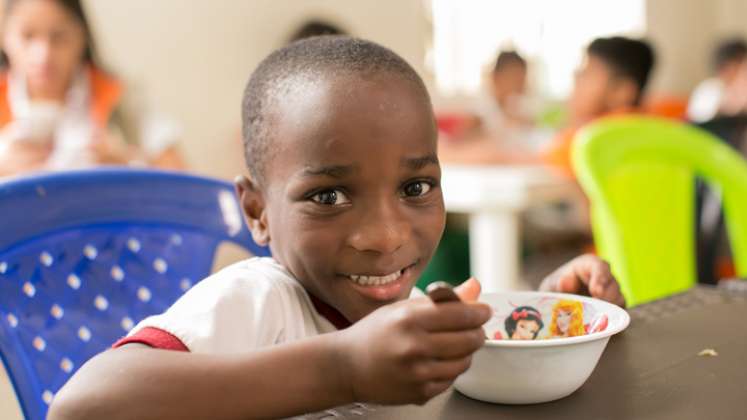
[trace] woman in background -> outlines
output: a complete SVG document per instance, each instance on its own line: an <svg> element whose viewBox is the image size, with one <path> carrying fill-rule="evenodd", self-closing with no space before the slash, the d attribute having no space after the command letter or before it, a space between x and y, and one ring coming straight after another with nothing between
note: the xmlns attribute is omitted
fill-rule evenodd
<svg viewBox="0 0 747 420"><path fill-rule="evenodd" d="M2 60L0 64L0 176L18 175L34 171L82 168L100 165L149 165L170 169L179 169L185 167L175 143L180 131L173 123L150 116L136 115L124 106L124 88L120 81L103 71L96 59L91 31L80 0L5 0L2 33Z"/></svg>

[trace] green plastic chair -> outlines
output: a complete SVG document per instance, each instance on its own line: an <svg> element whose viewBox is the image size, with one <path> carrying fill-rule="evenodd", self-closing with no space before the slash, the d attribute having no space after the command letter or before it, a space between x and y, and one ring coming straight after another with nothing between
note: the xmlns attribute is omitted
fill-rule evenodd
<svg viewBox="0 0 747 420"><path fill-rule="evenodd" d="M574 140L572 159L577 178L590 200L593 234L600 255L609 261L629 305L633 306L686 290L696 284L695 217L695 175L702 177L722 194L726 223L738 276L747 276L747 162L734 150L703 130L669 120L638 116L622 116L602 119L583 128Z"/></svg>

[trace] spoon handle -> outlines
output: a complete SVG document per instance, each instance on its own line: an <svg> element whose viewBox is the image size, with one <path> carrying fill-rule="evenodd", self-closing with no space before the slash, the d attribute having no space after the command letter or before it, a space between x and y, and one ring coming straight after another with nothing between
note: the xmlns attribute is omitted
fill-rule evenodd
<svg viewBox="0 0 747 420"><path fill-rule="evenodd" d="M446 302L455 301L459 301L460 299L454 291L452 286L448 283L443 281L438 281L432 283L427 286L426 290L427 294L434 303Z"/></svg>

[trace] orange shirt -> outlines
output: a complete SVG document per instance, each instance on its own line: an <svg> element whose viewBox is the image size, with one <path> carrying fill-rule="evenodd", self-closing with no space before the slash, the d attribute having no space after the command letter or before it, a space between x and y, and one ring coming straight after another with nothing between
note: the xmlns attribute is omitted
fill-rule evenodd
<svg viewBox="0 0 747 420"><path fill-rule="evenodd" d="M95 67L89 66L88 68L91 91L91 117L96 125L100 127L106 127L112 114L122 95L123 88L120 82ZM8 97L8 77L7 73L0 73L0 128L4 126L14 120Z"/></svg>
<svg viewBox="0 0 747 420"><path fill-rule="evenodd" d="M571 152L574 138L578 131L582 126L574 126L562 130L554 139L550 145L541 155L542 160L553 167L560 173L571 178L575 178L571 160ZM616 115L641 114L681 120L684 119L684 108L682 100L667 98L667 100L659 99L647 102L642 109L626 108L610 112L600 116L599 118Z"/></svg>
<svg viewBox="0 0 747 420"><path fill-rule="evenodd" d="M575 179L571 156L573 141L579 129L583 128L584 125L577 125L563 130L555 137L550 145L541 153L541 157L544 162L550 165L561 174L570 178ZM640 113L646 113L638 109L632 108L623 108L619 110L608 112L588 122L592 122L600 118L611 116L616 116Z"/></svg>

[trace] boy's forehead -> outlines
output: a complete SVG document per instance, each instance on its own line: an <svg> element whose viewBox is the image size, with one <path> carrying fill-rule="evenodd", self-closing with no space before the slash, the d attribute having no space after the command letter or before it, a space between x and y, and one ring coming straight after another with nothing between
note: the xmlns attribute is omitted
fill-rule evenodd
<svg viewBox="0 0 747 420"><path fill-rule="evenodd" d="M409 81L389 75L379 75L372 77L361 77L357 75L339 75L335 77L321 77L315 80L305 80L295 84L277 99L277 105L274 114L275 129L281 140L307 139L317 134L332 138L346 131L350 134L367 129L383 129L397 126L401 129L416 132L429 129L433 124L432 109L428 98Z"/></svg>
<svg viewBox="0 0 747 420"><path fill-rule="evenodd" d="M322 158L337 157L343 159L365 150L365 146L376 147L376 140L414 149L415 154L435 153L436 133L429 99L410 82L401 78L343 76L323 78L302 84L295 84L292 89L286 90L282 98L276 98L276 105L273 111L273 147L277 150L271 166L286 166L293 157L301 157L306 161Z"/></svg>

